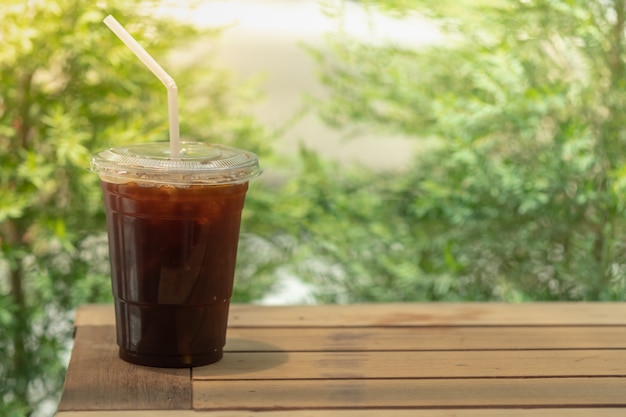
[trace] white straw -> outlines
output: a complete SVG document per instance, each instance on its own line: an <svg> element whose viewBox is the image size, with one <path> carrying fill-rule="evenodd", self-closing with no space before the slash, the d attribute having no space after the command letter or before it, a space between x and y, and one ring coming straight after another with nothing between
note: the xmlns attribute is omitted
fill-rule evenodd
<svg viewBox="0 0 626 417"><path fill-rule="evenodd" d="M173 158L179 158L180 154L180 138L178 114L178 101L177 94L178 90L174 80L149 54L128 32L113 16L109 15L103 21L135 54L152 72L165 86L167 90L168 98L169 128L170 138L170 156Z"/></svg>

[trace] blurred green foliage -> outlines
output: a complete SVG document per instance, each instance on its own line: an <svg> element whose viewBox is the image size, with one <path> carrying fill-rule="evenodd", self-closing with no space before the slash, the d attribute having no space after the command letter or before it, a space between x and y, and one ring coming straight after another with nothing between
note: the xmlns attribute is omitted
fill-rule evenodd
<svg viewBox="0 0 626 417"><path fill-rule="evenodd" d="M111 301L111 293L103 209L97 176L86 169L92 152L106 147L143 141L168 140L166 89L101 21L108 14L114 14L139 42L160 62L167 64L175 50L184 51L192 41L215 42L219 30L203 31L154 14L159 2L109 0L94 2L75 0L55 0L20 2L0 0L0 210L0 416L22 416L30 414L44 400L58 395L65 371L61 358L71 337L71 312L79 303ZM270 148L271 138L246 111L246 104L255 97L250 85L234 86L227 72L216 69L206 54L187 65L172 66L171 73L178 83L180 95L181 132L183 137L244 147L266 157ZM242 277L235 300L247 300L258 295L270 282Z"/></svg>
<svg viewBox="0 0 626 417"><path fill-rule="evenodd" d="M437 147L421 153L406 173L375 175L355 181L342 168L316 167L305 173L307 193L316 195L316 210L307 211L307 244L314 253L322 255L335 274L313 270L309 275L313 281L322 283L331 300L342 294L343 300L413 300L418 299L487 300L622 300L626 298L626 228L625 216L626 152L625 1L506 0L492 1L366 0L370 7L404 17L427 16L442 32L441 42L413 48L396 43L367 43L338 32L328 39L329 50L312 50L332 98L319 101L322 116L330 125L398 133L437 142Z"/></svg>

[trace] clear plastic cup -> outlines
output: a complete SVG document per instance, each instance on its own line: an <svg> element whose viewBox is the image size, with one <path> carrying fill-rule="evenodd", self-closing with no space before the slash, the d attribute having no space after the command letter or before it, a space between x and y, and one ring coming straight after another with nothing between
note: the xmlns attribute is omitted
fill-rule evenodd
<svg viewBox="0 0 626 417"><path fill-rule="evenodd" d="M110 149L93 155L90 168L100 176L106 211L113 292L115 303L117 340L120 358L136 364L164 367L187 367L209 364L221 359L225 342L228 314L233 285L241 216L249 180L261 173L257 155L225 146L195 142L182 142L180 158L170 159L169 143L142 144Z"/></svg>

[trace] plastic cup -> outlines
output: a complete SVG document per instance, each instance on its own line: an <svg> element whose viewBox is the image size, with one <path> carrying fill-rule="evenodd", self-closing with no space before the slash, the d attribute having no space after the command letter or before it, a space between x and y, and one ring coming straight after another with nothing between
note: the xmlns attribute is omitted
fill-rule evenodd
<svg viewBox="0 0 626 417"><path fill-rule="evenodd" d="M249 180L261 173L256 154L224 146L194 142L182 142L179 158L169 158L169 143L150 143L110 149L92 155L91 170L99 174L105 203L119 355L125 361L143 365L163 367L192 367L219 361L222 357L233 285L241 216Z"/></svg>

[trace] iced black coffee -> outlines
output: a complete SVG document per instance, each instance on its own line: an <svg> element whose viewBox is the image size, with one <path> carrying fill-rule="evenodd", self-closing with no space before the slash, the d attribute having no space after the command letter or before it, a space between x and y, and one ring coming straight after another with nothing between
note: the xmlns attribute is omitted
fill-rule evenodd
<svg viewBox="0 0 626 417"><path fill-rule="evenodd" d="M183 367L204 365L220 360L225 342L229 305L232 292L241 217L249 179L259 174L258 160L254 154L222 146L197 143L183 143L180 157L173 161L167 154L168 145L153 143L105 151L95 155L92 161L92 170L99 172L106 210L113 292L115 300L117 339L121 358L132 363L164 367Z"/></svg>

